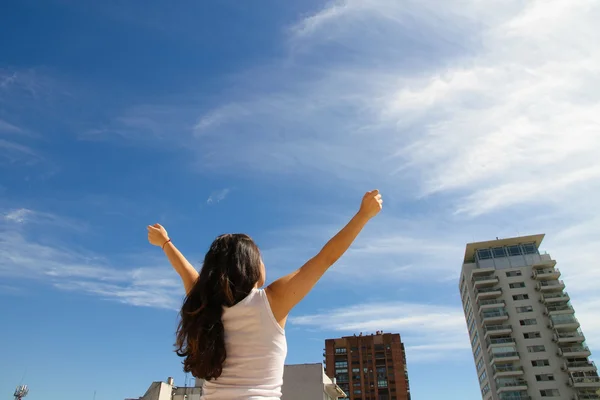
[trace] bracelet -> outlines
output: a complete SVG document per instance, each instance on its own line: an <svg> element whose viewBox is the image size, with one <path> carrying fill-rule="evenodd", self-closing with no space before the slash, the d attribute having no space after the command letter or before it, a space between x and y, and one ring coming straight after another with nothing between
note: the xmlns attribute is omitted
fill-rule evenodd
<svg viewBox="0 0 600 400"><path fill-rule="evenodd" d="M170 241L171 243L171 239L168 239L162 246L163 251L164 249L164 248Z"/></svg>

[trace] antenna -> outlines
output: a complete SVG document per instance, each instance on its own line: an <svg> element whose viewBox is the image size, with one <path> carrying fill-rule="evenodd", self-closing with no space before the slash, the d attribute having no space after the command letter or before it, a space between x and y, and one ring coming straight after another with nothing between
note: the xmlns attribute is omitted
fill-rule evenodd
<svg viewBox="0 0 600 400"><path fill-rule="evenodd" d="M16 388L16 389L13 396L14 396L15 400L21 400L28 395L29 391L29 389L27 385L21 385Z"/></svg>

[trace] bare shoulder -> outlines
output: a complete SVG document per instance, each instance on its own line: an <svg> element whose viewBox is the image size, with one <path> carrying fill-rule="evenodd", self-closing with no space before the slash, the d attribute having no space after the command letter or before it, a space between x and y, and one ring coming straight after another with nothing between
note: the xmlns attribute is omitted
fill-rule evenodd
<svg viewBox="0 0 600 400"><path fill-rule="evenodd" d="M281 300L277 294L277 291L273 289L273 283L264 289L266 295L273 315L278 324L284 329L286 324L287 318L288 313L284 311L284 308Z"/></svg>

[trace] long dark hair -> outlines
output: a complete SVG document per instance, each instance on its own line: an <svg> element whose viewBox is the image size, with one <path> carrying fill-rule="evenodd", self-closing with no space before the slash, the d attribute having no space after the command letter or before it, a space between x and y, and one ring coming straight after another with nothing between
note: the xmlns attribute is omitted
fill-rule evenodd
<svg viewBox="0 0 600 400"><path fill-rule="evenodd" d="M247 297L262 277L262 262L259 249L250 237L244 234L224 234L215 239L205 257L197 282L188 294L181 309L175 344L178 356L185 358L183 362L185 372L191 372L194 377L207 380L216 379L221 375L226 356L222 318L223 307L230 307Z"/></svg>

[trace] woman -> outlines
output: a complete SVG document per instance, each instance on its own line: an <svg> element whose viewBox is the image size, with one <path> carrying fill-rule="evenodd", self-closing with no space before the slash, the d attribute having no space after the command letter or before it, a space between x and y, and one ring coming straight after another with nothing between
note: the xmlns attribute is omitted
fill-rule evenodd
<svg viewBox="0 0 600 400"><path fill-rule="evenodd" d="M249 236L242 234L227 234L219 236L212 244L206 255L199 274L172 243L165 229L158 224L148 227L148 238L150 243L163 249L172 265L182 279L187 295L182 307L176 339L177 354L183 358L184 371L204 380L203 400L251 400L280 399L283 380L283 371L287 350L284 327L289 313L309 292L329 267L333 265L346 251L369 220L379 213L382 207L382 197L375 189L365 194L358 212L343 229L328 242L318 254L297 270L275 281L262 290L266 277L265 268L258 248Z"/></svg>

